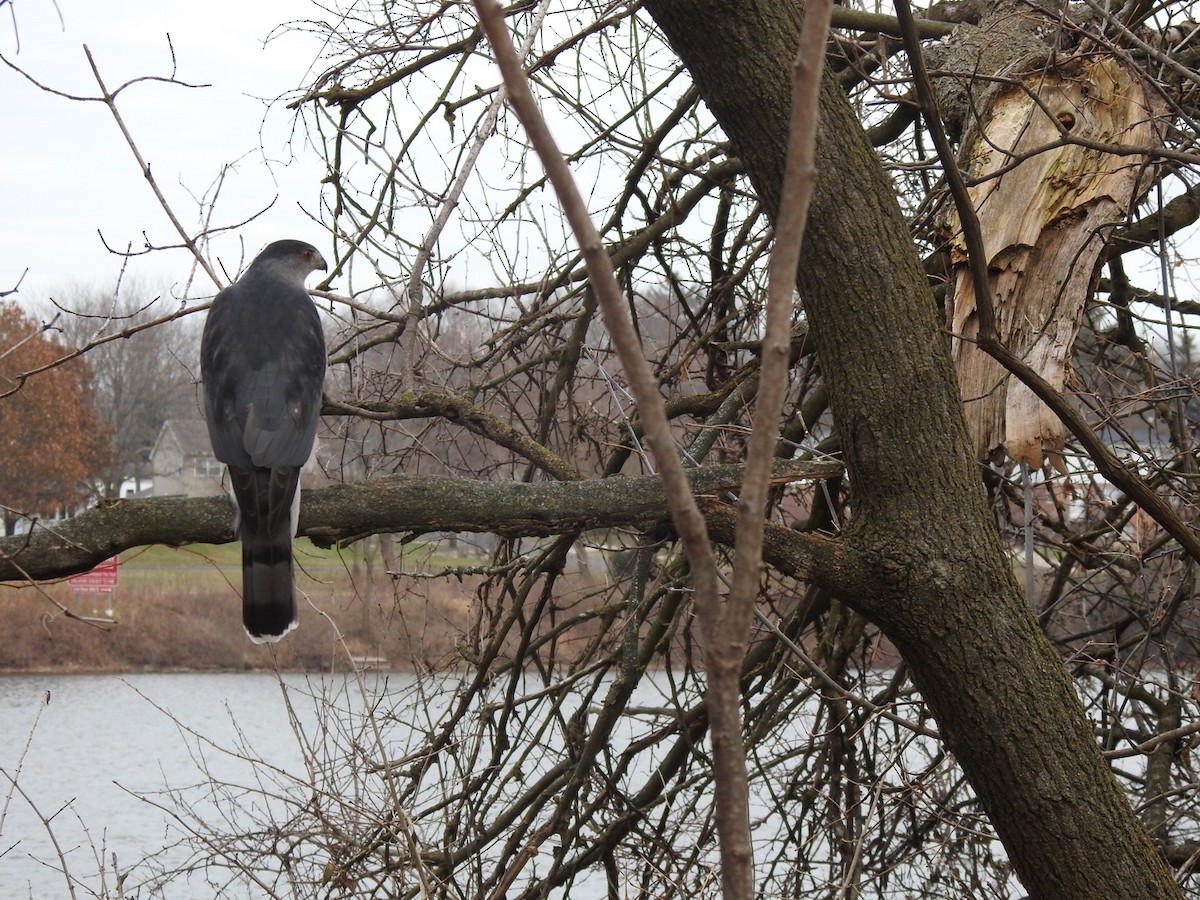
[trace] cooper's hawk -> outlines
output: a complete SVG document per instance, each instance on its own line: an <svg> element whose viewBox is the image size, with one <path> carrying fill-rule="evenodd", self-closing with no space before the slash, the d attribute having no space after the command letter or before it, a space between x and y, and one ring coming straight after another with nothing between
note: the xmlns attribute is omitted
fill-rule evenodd
<svg viewBox="0 0 1200 900"><path fill-rule="evenodd" d="M227 465L239 513L238 532L243 548L243 617L245 628L254 642L276 641L296 625L291 544L298 520L300 471L312 454L320 412L326 357L321 321L303 283L311 272L328 268L316 248L298 240L281 240L267 246L236 282L218 293L208 315L201 340L201 368L205 414L215 457Z"/></svg>

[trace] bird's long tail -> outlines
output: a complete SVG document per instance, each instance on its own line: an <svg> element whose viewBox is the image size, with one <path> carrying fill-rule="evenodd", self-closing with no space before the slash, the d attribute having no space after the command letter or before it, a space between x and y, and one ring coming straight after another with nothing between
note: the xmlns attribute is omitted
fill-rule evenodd
<svg viewBox="0 0 1200 900"><path fill-rule="evenodd" d="M299 470L296 466L270 469L230 470L231 479L241 512L240 533L243 551L243 621L250 638L257 643L278 641L297 624L293 576L292 536L295 532L299 505Z"/></svg>
<svg viewBox="0 0 1200 900"><path fill-rule="evenodd" d="M290 535L260 536L243 535L243 623L252 641L259 642L276 642L297 624L297 614L294 594L293 565Z"/></svg>

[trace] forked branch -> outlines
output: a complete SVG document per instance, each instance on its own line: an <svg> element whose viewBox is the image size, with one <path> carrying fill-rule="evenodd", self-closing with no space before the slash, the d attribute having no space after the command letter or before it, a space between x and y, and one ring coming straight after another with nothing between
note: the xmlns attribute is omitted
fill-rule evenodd
<svg viewBox="0 0 1200 900"><path fill-rule="evenodd" d="M727 898L752 898L754 887L745 751L742 740L738 680L761 571L762 518L783 395L786 390L792 295L803 226L811 193L815 114L830 3L810 4L797 71L793 158L789 160L790 211L783 222L784 238L778 245L779 259L773 260L768 332L763 345L763 378L748 470L753 473L743 489L734 590L736 601L722 606L718 595L716 562L705 521L693 497L667 419L664 403L617 283L610 260L568 166L541 115L507 31L500 7L491 0L474 0L485 32L492 47L513 107L541 161L578 242L609 334L628 378L649 447L660 472L671 517L689 558L696 607L708 644L708 689L716 791L716 822L720 838L723 894Z"/></svg>

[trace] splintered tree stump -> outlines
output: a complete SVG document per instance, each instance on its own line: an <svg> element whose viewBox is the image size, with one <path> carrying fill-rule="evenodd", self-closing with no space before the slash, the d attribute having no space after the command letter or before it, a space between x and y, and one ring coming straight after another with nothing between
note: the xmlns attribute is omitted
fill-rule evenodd
<svg viewBox="0 0 1200 900"><path fill-rule="evenodd" d="M963 143L962 164L984 240L998 338L1059 391L1066 385L1069 357L1104 244L1112 228L1121 223L1152 182L1146 151L1160 146L1161 99L1148 93L1137 73L1111 57L1080 55L1014 78L988 95L986 112L972 125ZM953 275L947 301L962 399L979 458L1001 463L1005 455L1039 469L1046 458L1062 471L1065 430L1058 418L1024 385L976 345L979 327L976 293L956 212L947 221Z"/></svg>

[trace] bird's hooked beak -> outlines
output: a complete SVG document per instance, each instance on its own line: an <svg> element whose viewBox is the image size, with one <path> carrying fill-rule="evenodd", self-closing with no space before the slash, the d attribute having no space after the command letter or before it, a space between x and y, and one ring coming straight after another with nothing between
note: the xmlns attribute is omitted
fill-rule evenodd
<svg viewBox="0 0 1200 900"><path fill-rule="evenodd" d="M318 252L313 262L317 271L328 274L329 268L323 255ZM330 279L326 276L322 277L318 286L325 290L330 290L333 286L329 283Z"/></svg>

